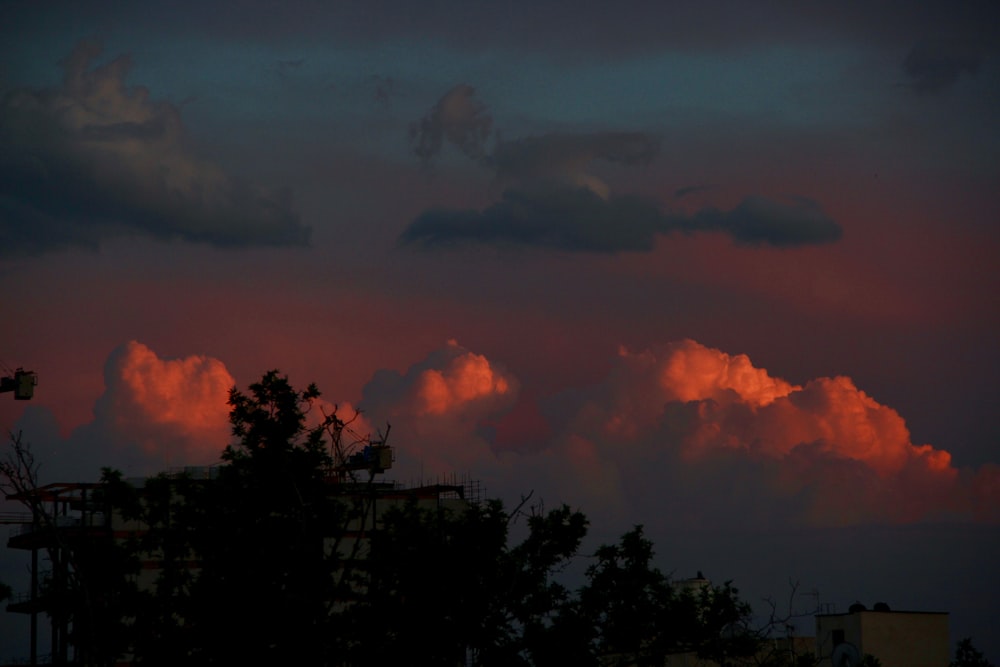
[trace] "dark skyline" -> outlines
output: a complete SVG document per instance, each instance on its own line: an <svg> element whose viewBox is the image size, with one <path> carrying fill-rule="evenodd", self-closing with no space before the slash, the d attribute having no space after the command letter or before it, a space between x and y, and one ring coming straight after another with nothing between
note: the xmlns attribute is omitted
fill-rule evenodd
<svg viewBox="0 0 1000 667"><path fill-rule="evenodd" d="M532 490L551 505L567 501L592 516L596 540L643 522L656 543L663 569L735 579L750 595L781 594L789 576L838 605L885 600L894 607L950 611L955 635L971 635L995 662L1000 644L989 638L1000 557L1000 460L996 431L1000 174L1000 18L994 3L843 3L827 7L737 2L502 5L435 4L433 10L388 0L381 3L240 3L144 5L6 2L0 8L0 288L5 309L0 362L37 371L40 383L31 403L0 400L0 426L22 430L42 457L44 478L95 478L104 464L138 476L169 466L212 463L227 441L225 391L277 366L299 386L315 381L330 403L360 407L371 430L391 420L400 481L455 472L472 475L508 501Z"/></svg>

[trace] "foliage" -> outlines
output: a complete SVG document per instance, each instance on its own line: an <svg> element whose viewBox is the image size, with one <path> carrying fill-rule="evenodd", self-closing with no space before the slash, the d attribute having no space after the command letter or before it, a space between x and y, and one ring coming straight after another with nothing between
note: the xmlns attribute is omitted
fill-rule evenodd
<svg viewBox="0 0 1000 667"><path fill-rule="evenodd" d="M508 512L499 501L422 505L414 500L377 511L380 495L372 474L364 481L343 474L350 447L341 440L350 422L335 413L306 421L320 394L314 385L299 393L275 370L243 392L233 388L229 398L233 439L211 476L159 475L136 489L106 469L96 500L116 516L128 538L59 545L71 556L77 579L59 584L73 611L77 655L97 664L125 655L147 665L288 664L345 665L420 664L435 665L659 665L672 653L688 652L726 666L756 653L762 636L749 627L750 609L730 583L681 590L654 566L654 547L637 525L616 543L598 547L579 587L571 590L559 575L579 554L589 524L582 513L565 506L545 512L538 507ZM524 516L527 536L512 544L509 526Z"/></svg>
<svg viewBox="0 0 1000 667"><path fill-rule="evenodd" d="M587 583L581 591L581 610L593 627L595 648L599 655L612 657L613 663L622 665L656 663L655 655L661 652L667 626L664 614L670 609L671 589L665 576L651 564L653 553L652 543L644 538L641 525L622 536L620 545L602 545L595 554L596 562L587 569Z"/></svg>
<svg viewBox="0 0 1000 667"><path fill-rule="evenodd" d="M139 549L162 556L156 588L145 593L143 614L137 614L136 653L139 662L151 664L217 664L310 661L325 654L330 602L335 596L332 572L336 559L323 546L331 526L342 526L345 508L329 495L327 480L333 461L323 437L335 420L327 416L314 428L305 428L305 415L319 392L313 385L299 394L284 377L271 370L245 394L234 388L230 393L232 433L238 440L226 448L215 479L161 476L148 481L142 493L141 520L149 528Z"/></svg>
<svg viewBox="0 0 1000 667"><path fill-rule="evenodd" d="M987 660L983 653L976 649L973 644L971 638L967 637L959 641L956 647L955 659L950 663L951 667L993 667L993 664Z"/></svg>
<svg viewBox="0 0 1000 667"><path fill-rule="evenodd" d="M31 512L34 526L48 558L51 570L38 581L40 593L47 601L47 610L58 632L53 646L54 660L66 661L70 644L76 647L76 659L91 664L111 664L129 646L129 632L121 620L132 613L136 589L133 581L140 565L135 553L109 539L87 539L78 531L59 531L59 518L38 493L38 465L28 443L23 441L21 433L11 434L9 451L0 465L0 490L10 498L18 498ZM99 488L94 494L80 502L91 516L105 514L109 511L109 498ZM105 473L105 478L119 480Z"/></svg>

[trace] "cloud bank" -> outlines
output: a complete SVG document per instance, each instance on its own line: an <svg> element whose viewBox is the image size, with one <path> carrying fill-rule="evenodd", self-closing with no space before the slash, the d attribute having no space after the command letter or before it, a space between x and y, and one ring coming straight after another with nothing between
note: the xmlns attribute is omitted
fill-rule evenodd
<svg viewBox="0 0 1000 667"><path fill-rule="evenodd" d="M494 457L489 441L481 434L481 425L510 410L516 402L520 388L518 380L498 365L450 340L444 347L434 351L403 373L386 370L379 370L364 388L361 405L369 419L376 423L391 423L394 428L393 444L397 446L397 457L405 474L446 474L492 464Z"/></svg>
<svg viewBox="0 0 1000 667"><path fill-rule="evenodd" d="M390 420L396 427L397 475L429 475L471 471L512 496L534 489L549 502L569 502L620 521L631 517L671 525L838 526L950 520L1000 522L1000 466L987 465L975 470L954 468L949 452L913 442L902 416L865 393L849 377L825 377L797 386L754 366L746 355L731 355L688 339L637 352L621 349L608 378L542 427L546 442L519 450L498 444L493 436L515 412L517 379L494 362L452 343L402 373L382 371L366 386L364 403L369 413ZM483 425L500 424L495 432Z"/></svg>
<svg viewBox="0 0 1000 667"><path fill-rule="evenodd" d="M601 459L631 481L633 503L663 487L690 520L725 519L760 524L840 525L908 522L960 517L1000 521L1000 503L995 495L1000 476L996 467L986 466L975 472L953 468L949 452L913 443L901 415L859 390L848 377L818 378L798 387L755 367L745 355L731 355L687 340L640 352L621 351L615 368L598 397L583 405L566 431L592 442Z"/></svg>
<svg viewBox="0 0 1000 667"><path fill-rule="evenodd" d="M123 448L137 448L150 457L169 463L190 460L213 461L229 441L228 408L228 392L236 383L222 362L199 354L179 359L162 359L150 348L136 341L130 341L112 352L105 366L105 391L95 405L95 426L116 446Z"/></svg>
<svg viewBox="0 0 1000 667"><path fill-rule="evenodd" d="M36 254L67 246L97 247L104 238L133 234L208 243L218 246L301 245L308 243L309 229L301 224L292 208L290 191L265 189L227 174L223 169L191 152L178 108L168 102L153 100L147 88L125 84L131 60L124 55L94 66L102 48L87 42L79 44L63 62L63 84L52 88L11 90L0 97L0 256Z"/></svg>
<svg viewBox="0 0 1000 667"><path fill-rule="evenodd" d="M948 452L926 444L914 444L902 416L859 389L849 377L822 377L797 386L754 366L750 359L684 340L640 351L621 349L606 379L559 402L564 409L527 410L520 401L520 381L499 363L450 341L404 371L378 370L362 391L365 415L351 426L362 437L389 423L397 462L389 476L407 482L466 473L486 481L491 493L513 498L533 490L548 503L570 502L598 518L618 523L639 520L652 525L694 528L702 525L752 527L880 525L940 521L1000 523L1000 465L987 464L976 470L955 468ZM130 474L150 474L169 466L215 463L229 438L226 398L234 380L220 361L198 355L168 361L134 340L113 351L105 366L106 391L96 403L94 421L74 431L68 441L58 441L57 429L29 409L21 426L30 440L43 437L42 453L57 462L56 474L79 476L81 470L117 465ZM496 441L498 431L519 432L515 422L527 419L544 439L521 448Z"/></svg>
<svg viewBox="0 0 1000 667"><path fill-rule="evenodd" d="M591 188L548 187L531 191L507 190L501 201L481 211L440 209L423 212L403 231L399 240L401 244L428 247L467 244L493 244L603 253L652 251L658 237L675 233L723 233L739 245L786 247L830 243L841 239L842 229L816 202L802 198L782 202L754 196L745 198L736 208L726 211L708 207L691 214L662 212L654 201L640 196L601 196Z"/></svg>
<svg viewBox="0 0 1000 667"><path fill-rule="evenodd" d="M842 227L825 213L818 203L802 196L781 202L757 196L747 196L736 208L724 211L709 206L693 213L664 211L653 198L634 195L615 196L607 183L592 172L592 163L601 162L627 167L647 165L660 153L660 141L644 132L555 133L497 142L492 154L485 155L485 143L493 123L484 104L474 98L474 88L462 84L449 91L422 120L410 127L417 155L427 160L441 152L445 139L495 173L495 182L504 189L499 201L480 210L432 209L422 212L399 234L400 245L422 248L473 244L539 248L573 252L615 253L620 252L649 252L654 248L657 237L674 233L724 233L739 245L787 247L835 242L842 237ZM677 196L703 188L681 188Z"/></svg>
<svg viewBox="0 0 1000 667"><path fill-rule="evenodd" d="M199 354L177 359L163 359L143 343L129 341L112 351L104 366L104 391L94 404L94 420L77 428L65 439L61 438L53 415L39 404L30 405L18 425L39 458L43 483L58 481L94 481L104 466L121 470L128 476L151 475L171 467L209 465L217 462L231 436L228 418L228 390L237 384L221 361Z"/></svg>

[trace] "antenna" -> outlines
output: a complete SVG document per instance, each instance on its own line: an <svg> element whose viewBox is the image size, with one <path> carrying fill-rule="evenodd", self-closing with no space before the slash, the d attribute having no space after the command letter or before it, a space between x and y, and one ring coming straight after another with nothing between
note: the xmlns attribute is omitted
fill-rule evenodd
<svg viewBox="0 0 1000 667"><path fill-rule="evenodd" d="M6 376L0 377L0 392L15 392L15 400L30 400L34 392L34 388L37 384L37 375L32 371L26 371L21 368L17 368L12 376Z"/></svg>

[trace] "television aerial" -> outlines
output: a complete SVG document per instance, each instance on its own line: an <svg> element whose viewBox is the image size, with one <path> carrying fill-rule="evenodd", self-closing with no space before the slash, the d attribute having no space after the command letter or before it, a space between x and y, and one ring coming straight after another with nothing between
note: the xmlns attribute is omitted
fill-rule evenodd
<svg viewBox="0 0 1000 667"><path fill-rule="evenodd" d="M12 374L0 376L0 393L9 392L14 392L14 396L15 400L30 400L34 392L34 388L37 384L37 375L31 371L26 371L22 368L17 368Z"/></svg>

